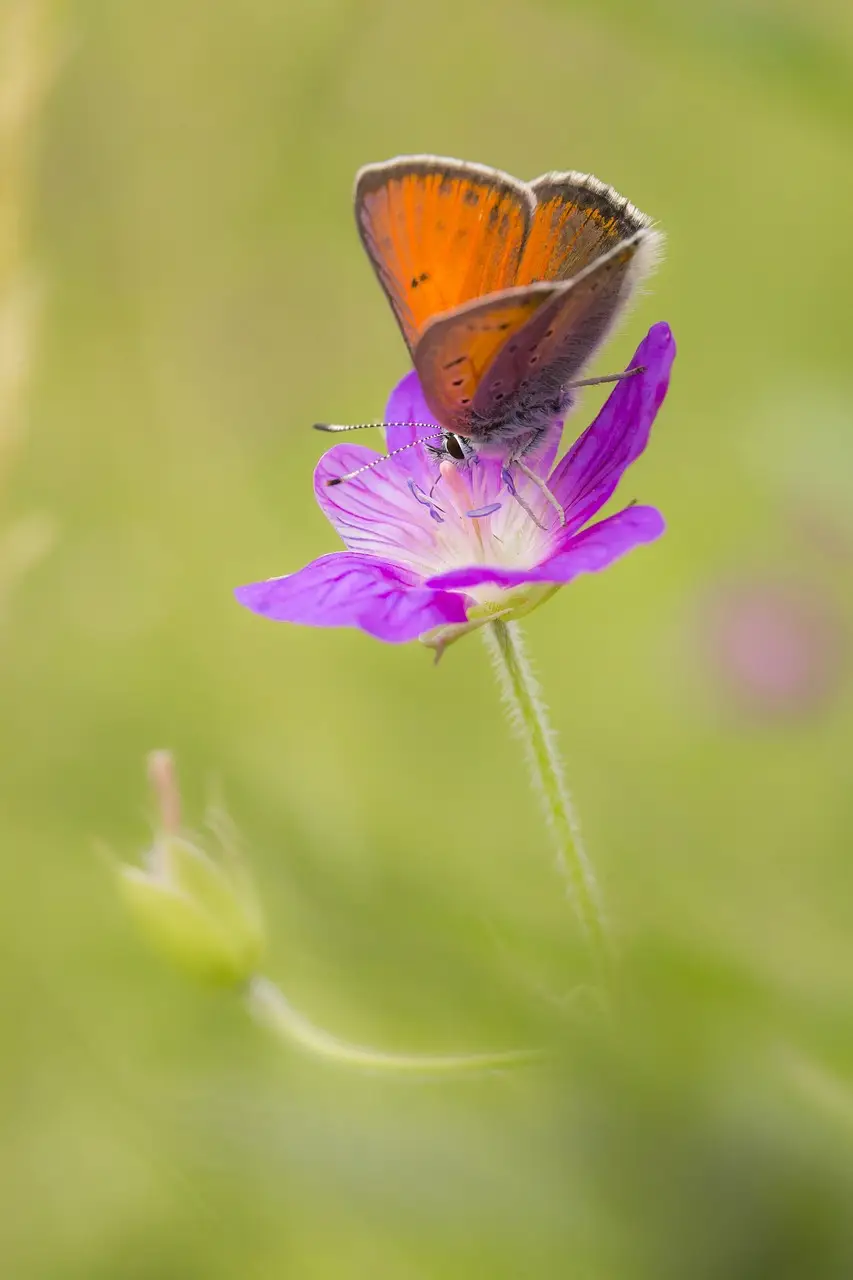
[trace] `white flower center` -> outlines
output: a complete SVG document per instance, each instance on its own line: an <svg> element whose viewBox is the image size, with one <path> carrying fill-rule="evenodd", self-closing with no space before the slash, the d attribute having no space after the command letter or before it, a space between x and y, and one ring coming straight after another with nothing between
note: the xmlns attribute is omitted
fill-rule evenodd
<svg viewBox="0 0 853 1280"><path fill-rule="evenodd" d="M473 565L486 565L517 569L531 568L541 562L549 553L556 515L537 486L520 476L513 478L523 502L503 485L498 486L495 467L473 465L464 471L448 460L444 460L436 483L428 494L412 486L412 499L420 504L431 524L431 538L417 546L400 545L397 559L425 577ZM495 593L495 588L482 588L471 593L485 598Z"/></svg>

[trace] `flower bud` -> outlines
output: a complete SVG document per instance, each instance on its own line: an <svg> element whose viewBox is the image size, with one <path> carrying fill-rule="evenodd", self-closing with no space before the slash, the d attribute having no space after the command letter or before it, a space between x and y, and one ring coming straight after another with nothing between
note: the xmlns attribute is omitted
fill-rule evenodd
<svg viewBox="0 0 853 1280"><path fill-rule="evenodd" d="M235 850L224 838L215 858L180 833L180 798L171 754L157 751L149 759L149 774L159 808L160 828L141 868L123 864L118 873L121 895L142 933L161 955L193 976L215 984L234 985L247 981L256 971L264 948L263 923L253 887Z"/></svg>

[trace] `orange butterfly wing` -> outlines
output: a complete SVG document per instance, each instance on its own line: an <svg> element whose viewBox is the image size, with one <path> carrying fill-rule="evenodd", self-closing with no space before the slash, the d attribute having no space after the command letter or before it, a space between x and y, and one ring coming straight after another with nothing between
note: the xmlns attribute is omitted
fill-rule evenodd
<svg viewBox="0 0 853 1280"><path fill-rule="evenodd" d="M566 280L577 275L594 261L637 232L650 226L650 220L613 189L590 175L571 172L546 174L531 183L530 188L536 199L536 205L519 267L516 283L520 285L539 280L550 281Z"/></svg>
<svg viewBox="0 0 853 1280"><path fill-rule="evenodd" d="M414 352L415 365L429 408L444 428L467 435L479 389L488 371L503 352L511 354L537 312L545 312L560 287L539 284L511 289L484 299L478 299L435 318L427 326Z"/></svg>
<svg viewBox="0 0 853 1280"><path fill-rule="evenodd" d="M356 177L355 210L359 234L394 311L411 353L432 318L467 302L514 285L534 204L531 188L505 174L480 166L429 156L415 156L363 168Z"/></svg>
<svg viewBox="0 0 853 1280"><path fill-rule="evenodd" d="M412 354L430 409L444 428L485 441L494 427L537 396L546 398L577 375L622 311L636 283L651 266L660 237L650 227L649 219L612 189L590 175L549 173L528 185L496 170L432 156L413 156L363 168L356 178L355 207L359 233Z"/></svg>

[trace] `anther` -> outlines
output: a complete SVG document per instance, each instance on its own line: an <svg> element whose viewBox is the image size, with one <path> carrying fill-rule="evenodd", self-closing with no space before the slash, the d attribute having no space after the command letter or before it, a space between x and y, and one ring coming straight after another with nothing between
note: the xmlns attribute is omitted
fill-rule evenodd
<svg viewBox="0 0 853 1280"><path fill-rule="evenodd" d="M478 509L466 511L466 516L471 519L477 519L486 517L501 509L501 502L494 502Z"/></svg>
<svg viewBox="0 0 853 1280"><path fill-rule="evenodd" d="M442 513L442 509L436 504L432 502L428 496L424 494L418 485L410 478L408 481L408 487L412 495L419 504L427 507L430 515L433 520L438 523L444 523L444 517Z"/></svg>

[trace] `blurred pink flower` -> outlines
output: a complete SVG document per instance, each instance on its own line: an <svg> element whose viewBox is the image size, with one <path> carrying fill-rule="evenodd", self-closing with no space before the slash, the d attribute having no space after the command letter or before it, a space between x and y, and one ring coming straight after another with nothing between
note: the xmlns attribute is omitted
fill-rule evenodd
<svg viewBox="0 0 853 1280"><path fill-rule="evenodd" d="M837 689L845 655L844 625L831 598L811 585L757 578L716 587L703 611L703 645L717 682L742 711L759 718L781 718L806 714L823 706Z"/></svg>

